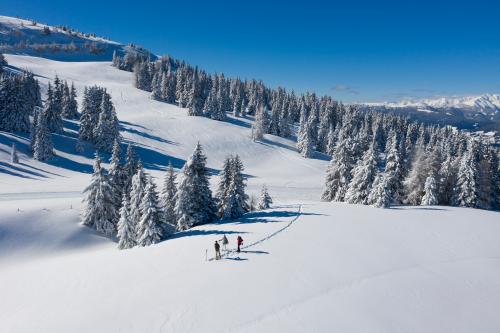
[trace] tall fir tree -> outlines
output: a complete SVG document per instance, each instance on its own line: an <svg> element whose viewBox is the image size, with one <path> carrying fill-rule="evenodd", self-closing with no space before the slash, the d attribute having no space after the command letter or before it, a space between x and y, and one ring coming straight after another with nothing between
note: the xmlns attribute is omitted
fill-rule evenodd
<svg viewBox="0 0 500 333"><path fill-rule="evenodd" d="M163 235L163 230L161 224L161 212L158 201L158 195L153 181L150 176L146 180L146 185L140 205L141 218L137 227L137 244L140 246L149 246L159 242Z"/></svg>
<svg viewBox="0 0 500 333"><path fill-rule="evenodd" d="M345 201L354 204L368 204L368 197L372 189L372 185L378 172L378 153L376 150L376 145L372 144L369 150L367 150L352 172L352 178L345 196Z"/></svg>
<svg viewBox="0 0 500 333"><path fill-rule="evenodd" d="M118 121L115 110L113 104L111 100L111 96L106 92L103 92L102 98L97 126L95 127L93 136L95 145L98 150L105 152L111 152L114 142L119 139L119 126Z"/></svg>
<svg viewBox="0 0 500 333"><path fill-rule="evenodd" d="M34 141L32 144L33 148L33 159L41 161L47 161L51 159L54 155L52 139L47 122L47 114L46 110L37 113L36 128L34 129L35 133L33 137Z"/></svg>
<svg viewBox="0 0 500 333"><path fill-rule="evenodd" d="M98 155L96 155L94 166L94 172L89 185L84 191L85 198L84 199L85 206L82 223L87 226L95 228L97 231L109 236L114 235L116 228L114 221L116 221L116 214L117 214L114 203L112 190L104 170L101 165L101 161Z"/></svg>
<svg viewBox="0 0 500 333"><path fill-rule="evenodd" d="M208 175L208 171L206 167L206 158L203 152L201 145L198 143L192 155L187 161L183 168L182 177L179 183L176 199L176 205L175 210L177 221L177 230L186 230L194 226L209 223L216 217L216 208L212 197L212 193L209 186Z"/></svg>
<svg viewBox="0 0 500 333"><path fill-rule="evenodd" d="M176 227L176 220L175 209L177 188L176 183L176 176L173 167L170 162L165 176L164 183L161 195L161 203L163 210L164 215L163 222L168 225L163 227L165 229L171 229Z"/></svg>
<svg viewBox="0 0 500 333"><path fill-rule="evenodd" d="M136 226L130 217L129 212L129 201L128 197L124 192L122 199L120 211L120 215L117 227L118 247L120 249L128 249L134 247L136 244L136 236L135 229L136 231Z"/></svg>

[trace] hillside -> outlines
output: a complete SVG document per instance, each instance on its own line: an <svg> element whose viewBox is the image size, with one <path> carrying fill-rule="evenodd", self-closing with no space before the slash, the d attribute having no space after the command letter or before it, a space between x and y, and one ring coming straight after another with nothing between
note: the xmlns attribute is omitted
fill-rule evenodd
<svg viewBox="0 0 500 333"><path fill-rule="evenodd" d="M110 61L114 51L122 54L126 52L137 52L146 54L150 53L138 48L129 46L87 33L76 31L66 27L56 27L29 20L4 16L0 16L0 53L5 53L26 55L30 55L64 61Z"/></svg>

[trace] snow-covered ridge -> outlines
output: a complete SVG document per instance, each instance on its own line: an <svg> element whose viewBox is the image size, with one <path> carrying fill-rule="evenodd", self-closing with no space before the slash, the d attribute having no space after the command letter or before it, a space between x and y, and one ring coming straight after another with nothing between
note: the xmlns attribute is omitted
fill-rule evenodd
<svg viewBox="0 0 500 333"><path fill-rule="evenodd" d="M359 106L363 109L385 112L394 112L403 114L415 120L443 125L451 125L462 129L477 130L500 132L500 94L481 94L483 95L443 97L427 99L408 99L396 102L368 103L360 103Z"/></svg>
<svg viewBox="0 0 500 333"><path fill-rule="evenodd" d="M383 106L393 108L405 108L410 107L424 109L432 108L441 109L449 109L454 108L465 109L469 109L480 112L496 112L500 110L500 94L484 94L480 95L455 97L442 97L431 99L408 99L397 102L369 103L363 103L370 106Z"/></svg>
<svg viewBox="0 0 500 333"><path fill-rule="evenodd" d="M5 16L0 16L0 52L5 53L37 56L62 61L110 61L114 51L121 53L133 50L137 52L147 52L139 48L129 46L101 37L99 37L92 33L85 33L66 27L57 27L44 24L35 21Z"/></svg>

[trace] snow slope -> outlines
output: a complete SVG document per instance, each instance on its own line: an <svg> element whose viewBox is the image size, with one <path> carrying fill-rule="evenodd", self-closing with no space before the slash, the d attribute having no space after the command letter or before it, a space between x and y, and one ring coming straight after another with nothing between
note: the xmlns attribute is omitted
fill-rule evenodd
<svg viewBox="0 0 500 333"><path fill-rule="evenodd" d="M35 26L32 21L28 20L0 15L0 52L14 54L31 55L64 61L111 61L114 50L121 54L127 51L149 54L146 50L135 48L113 41L100 37L75 31L63 30L62 27L56 27L36 22Z"/></svg>
<svg viewBox="0 0 500 333"><path fill-rule="evenodd" d="M431 207L411 207L387 210L344 204L318 203L280 205L274 209L250 214L242 221L198 227L154 246L123 251L116 250L116 244L95 234L78 224L77 199L57 198L34 200L17 197L0 202L2 240L0 244L0 258L0 294L0 332L330 332L498 332L500 324L496 309L500 306L500 246L497 236L500 232L499 213L468 209ZM238 255L232 253L220 261L205 261L205 249L212 258L212 243L227 234L232 248L239 233L247 244L262 241ZM41 211L46 206L52 207L50 211ZM74 203L73 211L67 206Z"/></svg>
<svg viewBox="0 0 500 333"><path fill-rule="evenodd" d="M89 180L92 161L91 146L82 157L74 153L77 123L67 121L65 135L54 135L57 157L49 164L32 161L27 154L28 144L25 135L0 132L0 332L351 332L499 332L500 320L496 312L500 304L500 241L499 212L443 207L409 207L384 210L361 206L318 202L327 161L323 156L303 160L295 150L293 141L268 135L262 144L249 140L251 119L233 119L229 122L219 122L204 118L188 117L184 109L151 100L147 93L132 87L132 74L112 68L109 62L62 62L29 56L7 55L10 66L31 69L44 85L57 74L62 80L74 81L80 98L85 85L99 84L106 87L112 95L126 140L135 142L146 168L159 180L170 160L178 170L190 154L198 140L203 144L213 174L218 171L226 154L239 153L246 167L250 193L256 193L265 182L278 204L271 210L249 214L242 220L203 226L178 234L172 239L150 247L119 251L114 242L80 225L81 191ZM205 261L213 256L212 244L224 234L228 235L231 247L239 233L249 246L239 255L230 252L222 261ZM13 166L8 160L11 142L17 142L22 163Z"/></svg>
<svg viewBox="0 0 500 333"><path fill-rule="evenodd" d="M208 158L208 165L214 173L218 171L224 158L229 154L238 153L246 167L245 173L249 176L249 184L250 192L257 193L263 183L267 184L272 194L281 200L292 199L302 199L315 200L320 197L325 168L328 162L326 158L318 155L318 159L303 159L296 151L294 141L269 135L264 142L256 143L250 139L250 129L251 119L234 119L229 122L219 122L201 117L190 117L186 115L186 110L164 103L151 100L148 93L133 87L133 74L113 68L109 62L61 62L30 56L6 55L10 65L31 70L38 75L40 82L45 85L57 75L62 79L74 82L78 92L78 98L82 96L84 87L96 84L107 88L110 93L122 126L122 134L125 139L134 142L145 166L150 169L154 177L163 177L162 172L171 160L175 168L180 168L192 152L197 142L201 142ZM11 142L17 142L21 155L21 165L14 166L4 163L0 164L0 176L1 192L10 193L32 191L39 192L38 186L43 186L44 191L54 192L81 191L88 182L92 166L93 153L90 146L84 156L76 155L74 149L77 136L77 125L73 122L66 122L66 135L54 135L56 152L58 156L50 165L33 161L28 156L28 141L16 135L0 132L0 160L7 161Z"/></svg>

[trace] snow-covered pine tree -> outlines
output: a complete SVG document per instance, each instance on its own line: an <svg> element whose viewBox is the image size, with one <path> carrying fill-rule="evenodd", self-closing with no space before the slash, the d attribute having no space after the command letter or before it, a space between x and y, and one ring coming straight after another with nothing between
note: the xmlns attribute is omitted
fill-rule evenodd
<svg viewBox="0 0 500 333"><path fill-rule="evenodd" d="M312 112L309 116L305 104L306 103L302 103L301 112L301 120L300 120L298 136L297 141L297 148L299 152L303 157L308 158L312 157L313 153L313 142L312 133L313 119Z"/></svg>
<svg viewBox="0 0 500 333"><path fill-rule="evenodd" d="M391 175L384 173L379 173L376 177L373 184L372 190L368 198L368 203L375 207L380 208L388 208L393 202L393 198L394 194L393 193L390 185L392 181L391 180Z"/></svg>
<svg viewBox="0 0 500 333"><path fill-rule="evenodd" d="M341 140L327 169L326 175L325 186L322 196L322 200L327 201L343 201L351 179L351 171L353 163L352 149L354 145L352 139L347 135L343 140Z"/></svg>
<svg viewBox="0 0 500 333"><path fill-rule="evenodd" d="M206 158L199 142L192 155L187 161L183 168L183 175L178 187L176 198L176 205L175 210L177 221L177 230L186 230L194 226L209 223L216 217L216 208L212 196L208 180L208 171L206 167Z"/></svg>
<svg viewBox="0 0 500 333"><path fill-rule="evenodd" d="M90 87L86 87L84 91L80 120L79 137L83 140L93 141L94 137L94 129L98 123L99 115L101 111L102 97L104 93L104 89L97 86Z"/></svg>
<svg viewBox="0 0 500 333"><path fill-rule="evenodd" d="M248 201L249 197L245 192L246 185L244 176L243 175L244 167L239 155L236 154L232 161L232 181L234 184L236 196L236 206L233 213L233 218L237 218L241 216L250 210L249 208Z"/></svg>
<svg viewBox="0 0 500 333"><path fill-rule="evenodd" d="M102 102L101 102L99 118L97 125L94 130L94 134L93 135L96 148L102 151L107 152L111 152L113 145L114 141L119 139L119 126L118 121L115 110L113 104L111 100L111 96L105 91L102 96Z"/></svg>
<svg viewBox="0 0 500 333"><path fill-rule="evenodd" d="M439 201L444 205L448 205L452 204L452 200L454 196L454 190L457 179L458 165L459 159L456 159L447 151L445 160L442 164L437 177L439 184L438 188L439 192Z"/></svg>
<svg viewBox="0 0 500 333"><path fill-rule="evenodd" d="M77 119L78 117L78 104L76 99L77 95L76 94L76 90L73 83L71 84L71 88L68 87L66 81L65 84L65 88L64 92L62 116L68 119Z"/></svg>
<svg viewBox="0 0 500 333"><path fill-rule="evenodd" d="M164 183L161 195L161 204L163 209L164 217L163 219L164 223L168 225L167 227L168 229L172 228L175 229L176 225L175 207L176 201L176 195L177 191L176 182L176 176L174 172L173 167L170 162L165 176Z"/></svg>
<svg viewBox="0 0 500 333"><path fill-rule="evenodd" d="M477 172L477 164L475 160L472 152L472 148L469 148L462 157L460 161L460 165L458 171L456 187L455 191L455 197L453 201L456 205L464 207L476 207L478 202L478 192L476 176Z"/></svg>
<svg viewBox="0 0 500 333"><path fill-rule="evenodd" d="M131 219L129 213L129 201L128 197L124 192L122 199L120 211L120 215L117 227L117 236L119 240L118 245L118 249L128 249L134 247L136 244L136 226Z"/></svg>
<svg viewBox="0 0 500 333"><path fill-rule="evenodd" d="M219 188L217 194L218 213L220 218L225 219L235 219L240 217L245 213L249 211L248 200L248 196L245 192L246 184L242 172L244 168L240 158L237 154L236 156L226 158L220 177Z"/></svg>
<svg viewBox="0 0 500 333"><path fill-rule="evenodd" d="M46 121L50 132L61 133L63 130L63 124L61 116L62 110L62 106L59 104L62 100L58 97L56 99L56 91L58 96L60 93L57 89L59 89L59 87L53 89L51 83L49 82L46 102L45 100L44 110Z"/></svg>
<svg viewBox="0 0 500 333"><path fill-rule="evenodd" d="M266 112L262 106L261 106L257 108L257 109L254 122L252 125L251 134L252 132L252 137L253 141L260 141L263 139L265 131L265 126L264 113Z"/></svg>
<svg viewBox="0 0 500 333"><path fill-rule="evenodd" d="M192 85L189 91L188 96L187 104L188 110L188 116L203 116L203 99L201 93L202 93L198 76L196 70L194 74L193 73Z"/></svg>
<svg viewBox="0 0 500 333"><path fill-rule="evenodd" d="M176 76L169 70L164 78L162 82L162 86L167 87L162 91L163 97L166 103L174 104L176 101Z"/></svg>
<svg viewBox="0 0 500 333"><path fill-rule="evenodd" d="M37 113L36 128L34 129L35 133L33 137L34 142L32 143L33 151L33 159L41 161L47 161L51 159L54 154L53 149L52 138L48 127L47 122L46 110Z"/></svg>
<svg viewBox="0 0 500 333"><path fill-rule="evenodd" d="M17 151L17 147L16 147L15 143L12 144L11 153L11 163L15 164L19 163L19 159Z"/></svg>
<svg viewBox="0 0 500 333"><path fill-rule="evenodd" d="M424 187L424 194L422 198L421 205L430 206L437 205L439 204L438 199L438 190L436 182L436 180L433 174L431 173L427 178Z"/></svg>
<svg viewBox="0 0 500 333"><path fill-rule="evenodd" d="M228 191L231 184L232 178L232 163L233 159L232 156L229 156L224 160L222 169L219 175L219 183L217 191L215 197L217 205L217 210L219 218L223 218L225 214L224 215L224 210L226 206L228 197Z"/></svg>
<svg viewBox="0 0 500 333"><path fill-rule="evenodd" d="M271 197L268 192L266 185L263 185L261 191L258 203L257 204L257 208L260 210L269 209L273 201Z"/></svg>
<svg viewBox="0 0 500 333"><path fill-rule="evenodd" d="M378 172L378 153L376 150L377 145L373 144L365 153L352 172L352 178L345 196L345 201L352 204L367 204L368 197L372 189L372 185Z"/></svg>
<svg viewBox="0 0 500 333"><path fill-rule="evenodd" d="M123 192L129 196L132 188L132 180L137 171L139 167L139 162L135 153L134 146L129 144L127 148L125 164L123 167L123 173L122 171L123 179Z"/></svg>
<svg viewBox="0 0 500 333"><path fill-rule="evenodd" d="M147 184L147 178L141 163L139 163L136 174L132 177L132 183L130 195L130 207L129 214L134 224L138 225L142 218L141 209L141 203L145 193L145 189Z"/></svg>
<svg viewBox="0 0 500 333"><path fill-rule="evenodd" d="M140 246L149 246L159 242L163 236L163 232L161 218L161 210L159 209L158 196L155 185L150 176L146 180L146 185L140 205L140 214L141 218L137 227L137 244Z"/></svg>
<svg viewBox="0 0 500 333"><path fill-rule="evenodd" d="M152 82L151 85L152 87L151 98L158 101L162 101L162 77L163 71L156 71L153 76Z"/></svg>
<svg viewBox="0 0 500 333"><path fill-rule="evenodd" d="M403 172L402 167L401 156L397 134L395 132L390 141L390 145L388 147L388 153L386 159L385 171L386 177L389 181L388 185L390 188L390 193L394 196L391 199L391 203L395 202L398 203L400 202L400 195L402 191L403 187Z"/></svg>
<svg viewBox="0 0 500 333"><path fill-rule="evenodd" d="M121 148L119 140L115 140L113 147L111 159L109 169L109 181L113 191L113 195L115 202L115 206L118 211L121 206L123 190L123 171L121 163Z"/></svg>
<svg viewBox="0 0 500 333"><path fill-rule="evenodd" d="M116 217L117 213L114 205L113 194L104 170L101 166L101 161L97 153L94 164L94 172L89 185L84 191L85 199L84 197L85 208L83 212L83 216L82 223L87 226L95 228L98 231L108 236L112 236L115 233L116 227L114 223L117 219Z"/></svg>

